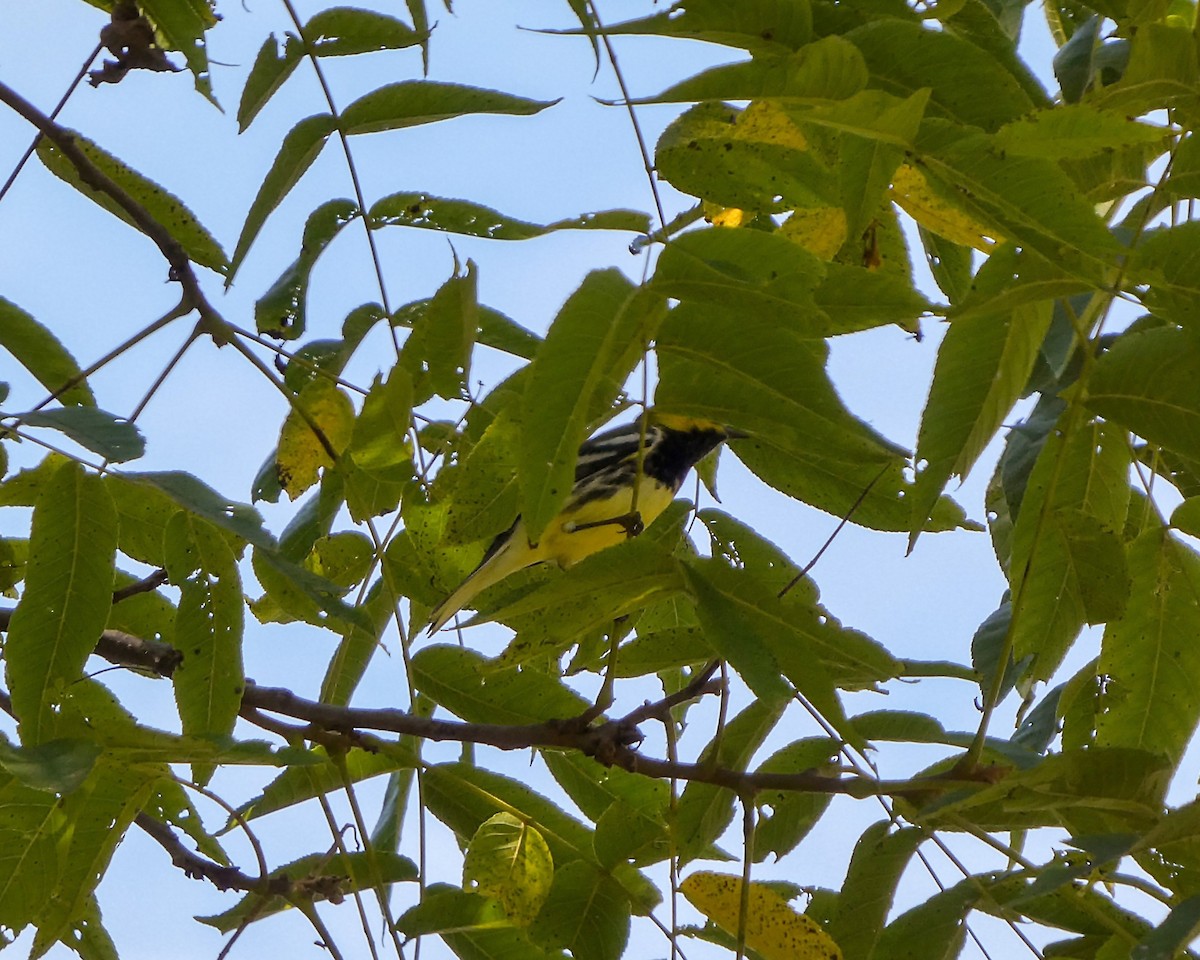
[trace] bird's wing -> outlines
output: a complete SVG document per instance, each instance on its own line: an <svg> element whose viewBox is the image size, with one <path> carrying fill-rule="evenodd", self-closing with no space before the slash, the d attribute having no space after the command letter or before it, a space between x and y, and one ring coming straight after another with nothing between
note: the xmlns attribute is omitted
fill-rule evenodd
<svg viewBox="0 0 1200 960"><path fill-rule="evenodd" d="M591 437L580 447L575 474L576 485L621 462L636 457L642 434L640 423L636 422ZM651 446L657 427L650 425L646 431L646 446Z"/></svg>

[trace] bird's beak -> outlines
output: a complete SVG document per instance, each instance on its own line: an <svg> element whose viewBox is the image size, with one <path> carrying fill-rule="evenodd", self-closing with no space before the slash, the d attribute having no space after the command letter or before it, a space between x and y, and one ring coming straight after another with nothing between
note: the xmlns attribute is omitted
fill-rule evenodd
<svg viewBox="0 0 1200 960"><path fill-rule="evenodd" d="M732 427L723 427L727 440L744 439L750 437L750 434Z"/></svg>

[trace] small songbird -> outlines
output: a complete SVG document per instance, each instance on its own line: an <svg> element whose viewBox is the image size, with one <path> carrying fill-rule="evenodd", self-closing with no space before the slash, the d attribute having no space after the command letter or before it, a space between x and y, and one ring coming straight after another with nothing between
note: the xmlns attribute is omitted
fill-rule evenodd
<svg viewBox="0 0 1200 960"><path fill-rule="evenodd" d="M650 411L644 429L641 421L593 436L580 447L572 490L561 511L545 528L537 544L530 543L523 520L519 516L507 530L497 536L479 564L447 599L431 612L428 633L436 632L481 592L519 570L543 562L555 562L564 569L605 548L623 542L654 521L669 506L691 468L726 439L744 435L713 422Z"/></svg>

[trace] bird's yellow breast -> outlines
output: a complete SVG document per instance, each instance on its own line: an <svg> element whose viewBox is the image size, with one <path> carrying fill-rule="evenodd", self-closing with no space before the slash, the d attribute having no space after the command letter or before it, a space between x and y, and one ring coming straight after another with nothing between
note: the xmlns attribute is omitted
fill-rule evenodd
<svg viewBox="0 0 1200 960"><path fill-rule="evenodd" d="M627 516L634 507L631 488L625 487L614 491L614 496L587 501L573 509L569 508L560 513L544 531L540 541L533 549L534 562L549 561L568 567L601 550L628 540L627 528L618 522L608 523L603 522ZM639 483L636 509L644 525L649 526L670 504L675 497L671 488L648 477L643 477Z"/></svg>

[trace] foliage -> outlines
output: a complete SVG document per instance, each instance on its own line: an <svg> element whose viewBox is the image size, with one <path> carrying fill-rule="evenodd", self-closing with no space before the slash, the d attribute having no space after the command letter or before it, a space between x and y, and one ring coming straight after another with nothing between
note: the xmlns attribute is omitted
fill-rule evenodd
<svg viewBox="0 0 1200 960"><path fill-rule="evenodd" d="M0 101L41 135L35 156L61 183L114 215L103 230L144 233L168 265L180 302L86 370L73 358L71 321L35 315L0 292L0 341L30 393L0 387L0 584L7 736L0 735L0 936L31 931L35 956L61 942L86 959L116 956L95 893L126 830L145 831L187 875L241 895L203 923L236 932L295 907L337 956L325 919L346 896L379 913L396 952L420 936L464 958L650 955L842 956L850 960L956 956L981 916L1024 925L1048 955L1106 959L1175 957L1200 927L1197 805L1167 801L1200 716L1200 230L1189 217L1200 191L1200 35L1194 2L869 1L687 0L604 27L584 0L567 3L579 23L546 43L587 37L601 70L618 70L612 49L633 35L712 45L727 62L630 97L633 122L651 107L675 111L653 150L655 175L687 199L679 209L617 209L539 219L400 182L368 198L355 158L367 133L390 138L398 155L415 129L463 117L520 125L558 102L423 77L439 38L424 0L408 0L408 16L335 6L264 40L227 125L251 129L296 75L407 49L409 77L297 110L240 224L223 237L203 226L185 187L160 183L24 100L19 77L0 77ZM525 571L483 593L476 618L510 628L500 654L424 639L424 620L520 511L540 531L561 506L579 443L616 414L650 406L734 427L728 451L790 511L803 505L920 547L925 536L990 538L1008 587L955 664L905 661L825 607L807 570L731 512L677 504L641 536L565 570ZM210 339L288 401L252 490L217 490L180 463L133 472L146 447L135 410L105 411L102 370L161 328L186 330L181 356ZM376 240L403 230L512 242L620 230L650 265L639 283L608 267L589 271L542 335L480 302L479 264L461 260L431 296L409 282L403 306L390 302ZM844 404L829 373L830 341L893 325L912 334L945 323L914 452L884 436ZM210 100L209 54L220 7L198 0L103 3L114 56L92 82L174 84L175 59ZM340 144L355 199L328 181L293 243L297 259L273 282L245 267L270 220L295 208L297 187L333 147ZM317 699L246 677L245 661L263 630L332 637ZM369 240L379 292L335 323L306 309L329 250L355 230ZM885 815L859 837L838 890L806 888L800 841L838 828L832 796L882 804ZM978 729L960 733L927 712L860 709L849 693L942 677L982 705ZM255 838L259 819L317 804L348 795L354 831L294 838L303 855L270 863ZM245 862L192 804L234 764L261 772L257 797L219 800L259 859ZM973 842L958 880L926 899L904 894L927 851ZM176 716L156 715L133 687L92 676L92 654L173 685ZM401 652L408 690L374 710L355 702L382 644ZM1016 52L1023 20L1044 14L1057 46L1049 92ZM436 883L422 851L436 820L462 847L461 884ZM984 503L963 509L945 494L1000 445ZM931 762L902 779L881 780L877 766L912 744ZM235 278L254 285L254 333L223 301ZM374 830L357 799L368 779L387 776ZM938 289L918 290L908 249L924 259ZM792 883L760 879L766 857L784 858ZM1020 699L1020 726L1008 736L997 708ZM533 750L538 776L494 750ZM1099 638L1098 655L1080 668L1071 658ZM147 403L176 366L147 378ZM431 749L440 740L464 745L454 760ZM734 860L718 874L697 861ZM718 719L699 708L721 696Z"/></svg>

